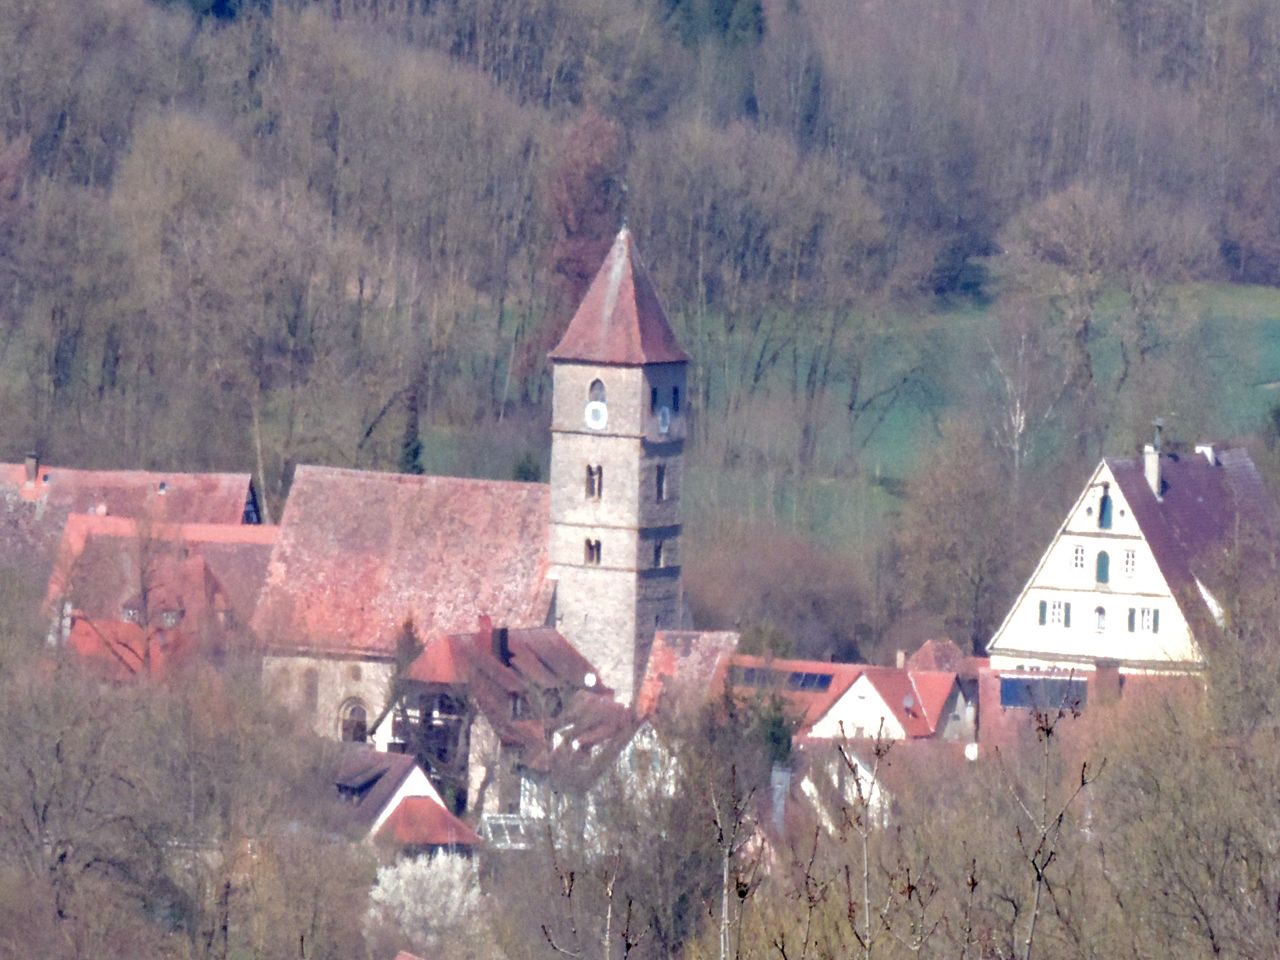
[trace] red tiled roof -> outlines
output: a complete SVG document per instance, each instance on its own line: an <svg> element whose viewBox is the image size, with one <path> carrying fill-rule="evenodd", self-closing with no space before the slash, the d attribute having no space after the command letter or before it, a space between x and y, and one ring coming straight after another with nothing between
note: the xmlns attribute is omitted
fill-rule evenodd
<svg viewBox="0 0 1280 960"><path fill-rule="evenodd" d="M394 959L395 960L423 960L420 958L415 955L411 954L406 951L399 951Z"/></svg>
<svg viewBox="0 0 1280 960"><path fill-rule="evenodd" d="M478 846L482 841L469 827L432 798L423 796L404 797L379 829L375 839L392 842L398 846Z"/></svg>
<svg viewBox="0 0 1280 960"><path fill-rule="evenodd" d="M77 618L73 623L66 642L80 661L101 678L110 682L126 682L143 675L159 679L165 676L175 666L188 659L192 648L190 640L180 631L151 630L149 647L143 629L136 624L121 620L94 622Z"/></svg>
<svg viewBox="0 0 1280 960"><path fill-rule="evenodd" d="M265 643L313 650L354 651L390 656L405 619L410 619L423 640L466 629L484 612L513 625L542 624L546 617L544 584L548 565L549 487L539 484L389 474L306 466L297 469L253 625Z"/></svg>
<svg viewBox="0 0 1280 960"><path fill-rule="evenodd" d="M872 684L898 720L909 738L930 737L936 732L943 708L955 685L956 675L950 672L920 671L875 666L864 669L868 681Z"/></svg>
<svg viewBox="0 0 1280 960"><path fill-rule="evenodd" d="M705 699L721 661L736 650L739 640L737 632L721 631L657 631L650 653L645 673L635 705L637 715L643 717L652 715L668 700L679 700L686 695Z"/></svg>
<svg viewBox="0 0 1280 960"><path fill-rule="evenodd" d="M767 671L767 674L755 674L761 681L750 685L735 683L733 688L739 695L751 691L779 695L788 706L798 726L798 732L806 731L825 715L866 669L866 664L838 663L823 661L780 659L741 654L722 658L717 667L710 690L712 697L730 681L730 667L735 668L739 679L747 671ZM824 688L797 689L789 682L792 675L814 674L831 678Z"/></svg>
<svg viewBox="0 0 1280 960"><path fill-rule="evenodd" d="M92 513L147 519L156 523L242 524L252 494L249 474L197 474L86 470L40 465L34 480L28 483L24 464L0 464L0 577L21 585L23 599L34 613L48 584L58 542L68 515Z"/></svg>
<svg viewBox="0 0 1280 960"><path fill-rule="evenodd" d="M806 735L820 719L826 715L857 680L865 675L903 727L908 737L930 737L936 732L943 708L955 684L956 674L947 672L911 670L862 664L806 660L778 659L739 654L724 658L717 668L711 690L719 691L729 679L736 679L733 689L739 696L751 692L780 696L790 709L799 735ZM806 675L831 678L824 687L804 687ZM753 676L751 685L740 682L744 675ZM731 678L730 668L736 668Z"/></svg>
<svg viewBox="0 0 1280 960"><path fill-rule="evenodd" d="M550 354L552 360L628 365L688 362L689 357L679 345L651 282L638 259L630 231L624 227L617 236L612 247L560 341Z"/></svg>
<svg viewBox="0 0 1280 960"><path fill-rule="evenodd" d="M119 619L125 605L145 587L152 610L183 609L190 618L203 616L210 601L224 602L239 623L246 624L252 616L277 530L274 526L234 524L153 524L127 517L74 514L68 517L46 593L46 609L51 613L65 600L81 613L95 619Z"/></svg>

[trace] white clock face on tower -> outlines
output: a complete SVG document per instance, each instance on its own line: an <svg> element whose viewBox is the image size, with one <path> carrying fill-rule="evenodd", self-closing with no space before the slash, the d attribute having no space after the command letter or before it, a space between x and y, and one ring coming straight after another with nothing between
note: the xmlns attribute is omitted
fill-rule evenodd
<svg viewBox="0 0 1280 960"><path fill-rule="evenodd" d="M587 427L593 430L605 430L608 420L608 412L605 402L596 400L587 402L584 412L584 420Z"/></svg>

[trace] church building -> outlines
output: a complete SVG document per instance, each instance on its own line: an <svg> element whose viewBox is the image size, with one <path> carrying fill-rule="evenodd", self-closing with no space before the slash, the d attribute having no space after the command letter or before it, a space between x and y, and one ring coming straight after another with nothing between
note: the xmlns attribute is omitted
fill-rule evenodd
<svg viewBox="0 0 1280 960"><path fill-rule="evenodd" d="M320 734L362 740L392 709L387 699L409 636L428 650L445 641L473 655L456 637L473 634L482 618L503 632L547 628L580 655L582 677L556 677L557 688L610 692L617 703L630 707L643 676L655 631L683 627L680 500L688 407L686 354L680 346L624 227L551 356L554 382L550 484L391 474L299 466L281 521L252 625L265 650L264 681L307 716ZM473 654L492 656L488 641Z"/></svg>

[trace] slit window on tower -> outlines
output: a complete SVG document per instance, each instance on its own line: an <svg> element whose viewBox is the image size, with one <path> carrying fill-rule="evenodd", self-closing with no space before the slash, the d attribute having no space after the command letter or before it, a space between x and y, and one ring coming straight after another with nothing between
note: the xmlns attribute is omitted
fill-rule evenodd
<svg viewBox="0 0 1280 960"><path fill-rule="evenodd" d="M659 502L666 500L666 465L660 464L656 466L655 477L655 500Z"/></svg>
<svg viewBox="0 0 1280 960"><path fill-rule="evenodd" d="M603 469L601 465L588 465L586 468L586 485L585 489L587 499L599 501L602 497L603 479Z"/></svg>
<svg viewBox="0 0 1280 960"><path fill-rule="evenodd" d="M584 562L588 565L600 565L602 557L601 541L597 539L586 539L584 545Z"/></svg>
<svg viewBox="0 0 1280 960"><path fill-rule="evenodd" d="M680 402L681 404L680 390L678 386L674 386L672 389L672 412L677 414L680 410Z"/></svg>
<svg viewBox="0 0 1280 960"><path fill-rule="evenodd" d="M658 405L659 391L657 387L652 387L650 393L650 413L657 413Z"/></svg>
<svg viewBox="0 0 1280 960"><path fill-rule="evenodd" d="M660 568L665 565L664 546L664 542L660 540L654 542L653 555L653 567Z"/></svg>

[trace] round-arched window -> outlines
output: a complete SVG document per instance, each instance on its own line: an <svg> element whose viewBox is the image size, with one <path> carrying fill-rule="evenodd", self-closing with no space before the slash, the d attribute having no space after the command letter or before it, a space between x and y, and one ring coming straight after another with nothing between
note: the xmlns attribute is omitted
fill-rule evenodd
<svg viewBox="0 0 1280 960"><path fill-rule="evenodd" d="M599 402L606 402L606 393L603 381L596 379L590 384L588 401Z"/></svg>
<svg viewBox="0 0 1280 960"><path fill-rule="evenodd" d="M352 699L344 703L340 711L340 721L341 739L346 742L352 742L361 743L366 742L368 735L367 722L367 710L359 699Z"/></svg>

